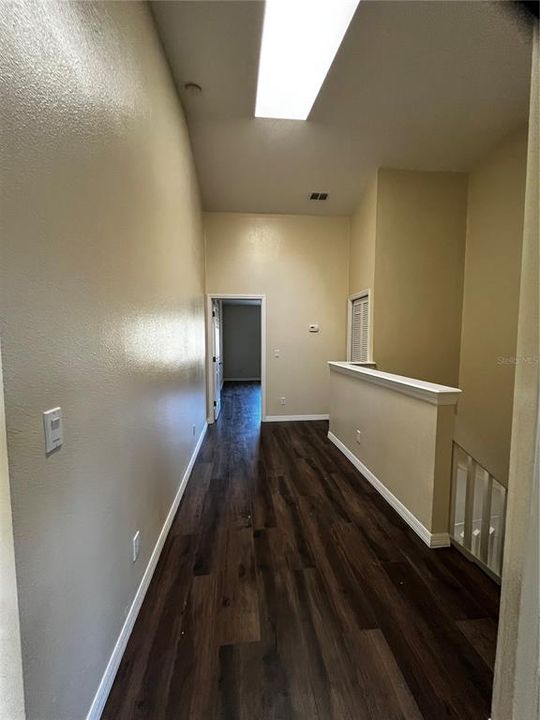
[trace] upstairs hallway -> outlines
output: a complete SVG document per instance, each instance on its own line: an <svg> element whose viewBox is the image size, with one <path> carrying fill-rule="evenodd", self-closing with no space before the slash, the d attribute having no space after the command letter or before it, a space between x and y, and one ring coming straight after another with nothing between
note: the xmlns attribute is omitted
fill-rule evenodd
<svg viewBox="0 0 540 720"><path fill-rule="evenodd" d="M407 720L488 720L498 611L498 586L454 549L429 550L363 477L326 438L327 422L260 423L259 385L248 383L225 383L221 417L209 429L116 678L103 716L104 720L271 720L388 720L400 718Z"/></svg>

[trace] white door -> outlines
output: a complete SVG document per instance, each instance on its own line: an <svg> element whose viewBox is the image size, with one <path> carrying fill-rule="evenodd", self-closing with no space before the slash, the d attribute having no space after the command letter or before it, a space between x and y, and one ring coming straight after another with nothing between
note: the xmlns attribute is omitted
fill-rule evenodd
<svg viewBox="0 0 540 720"><path fill-rule="evenodd" d="M221 328L220 305L219 301L213 299L212 304L212 322L213 330L212 334L213 340L213 370L214 392L214 420L217 420L220 412L221 398L221 392L223 381L223 370L221 354Z"/></svg>

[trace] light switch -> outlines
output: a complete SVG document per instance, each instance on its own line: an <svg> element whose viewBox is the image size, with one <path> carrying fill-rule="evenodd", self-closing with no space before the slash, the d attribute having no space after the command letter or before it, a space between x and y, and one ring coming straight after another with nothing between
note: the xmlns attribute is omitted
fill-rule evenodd
<svg viewBox="0 0 540 720"><path fill-rule="evenodd" d="M275 358L279 358L280 356L280 349L275 348L273 352L274 352L274 356Z"/></svg>
<svg viewBox="0 0 540 720"><path fill-rule="evenodd" d="M61 407L57 407L43 413L43 418L45 438L46 453L49 453L59 447L63 444L63 419Z"/></svg>
<svg viewBox="0 0 540 720"><path fill-rule="evenodd" d="M318 333L319 331L319 325L316 323L314 323L309 325L309 332L314 333Z"/></svg>

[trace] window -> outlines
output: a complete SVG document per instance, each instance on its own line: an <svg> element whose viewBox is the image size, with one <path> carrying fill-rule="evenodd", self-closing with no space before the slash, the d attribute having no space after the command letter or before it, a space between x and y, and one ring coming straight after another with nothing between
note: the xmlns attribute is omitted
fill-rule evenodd
<svg viewBox="0 0 540 720"><path fill-rule="evenodd" d="M370 359L370 347L369 324L370 315L369 308L369 293L363 293L362 295L352 298L350 302L350 360L353 362L368 362Z"/></svg>

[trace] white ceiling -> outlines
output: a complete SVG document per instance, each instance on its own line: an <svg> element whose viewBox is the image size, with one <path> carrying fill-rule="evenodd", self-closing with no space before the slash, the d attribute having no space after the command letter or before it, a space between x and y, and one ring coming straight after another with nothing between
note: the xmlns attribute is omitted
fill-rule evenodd
<svg viewBox="0 0 540 720"><path fill-rule="evenodd" d="M347 214L352 213L370 175L380 166L428 170L467 171L494 144L527 120L530 66L530 30L516 19L505 2L450 1L362 0L307 122L253 118L264 3L251 0L171 0L152 3L154 16L185 107L205 209L212 211L274 213ZM198 97L186 94L182 87L187 80L197 82L204 89ZM324 202L307 200L310 191L328 191L329 199Z"/></svg>

